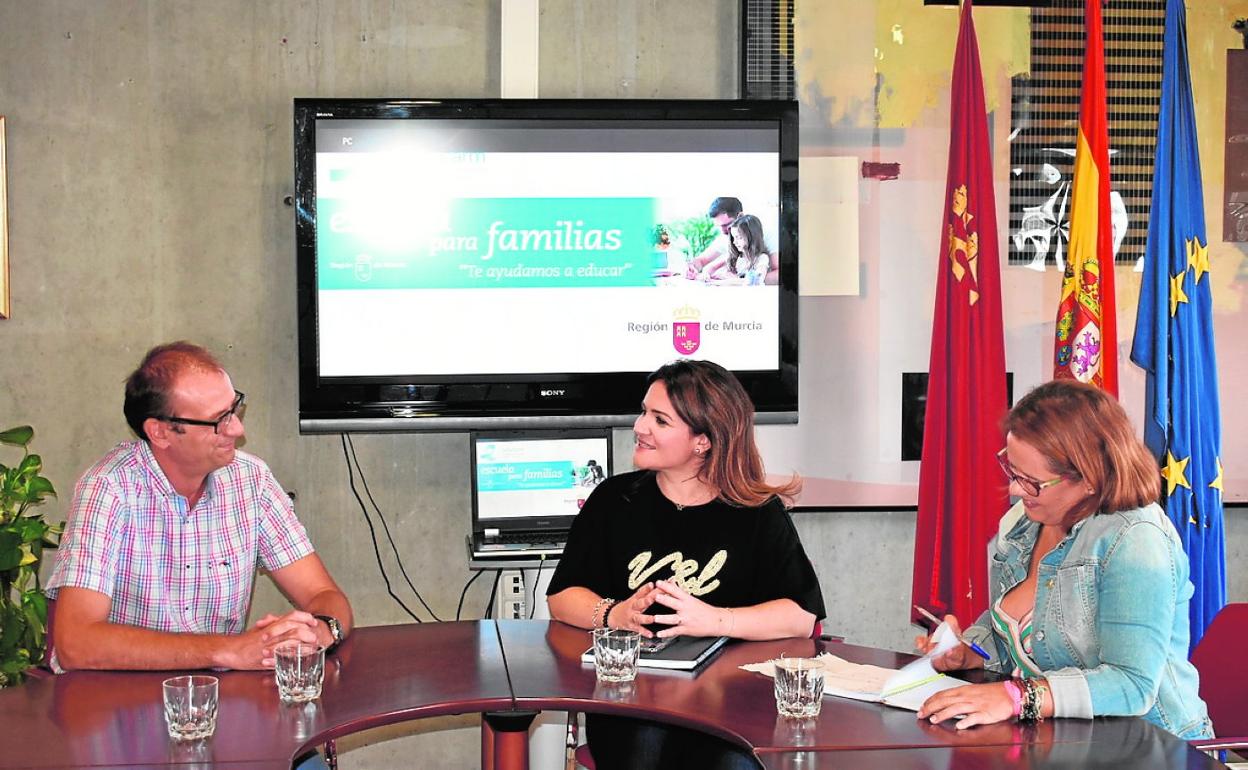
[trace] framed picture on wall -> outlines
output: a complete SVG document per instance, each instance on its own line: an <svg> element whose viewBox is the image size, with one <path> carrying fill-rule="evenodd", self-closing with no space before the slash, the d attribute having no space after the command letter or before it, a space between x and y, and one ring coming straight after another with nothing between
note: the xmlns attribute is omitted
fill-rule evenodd
<svg viewBox="0 0 1248 770"><path fill-rule="evenodd" d="M0 115L0 319L10 318L9 275L7 237L7 200L5 146L5 118Z"/></svg>

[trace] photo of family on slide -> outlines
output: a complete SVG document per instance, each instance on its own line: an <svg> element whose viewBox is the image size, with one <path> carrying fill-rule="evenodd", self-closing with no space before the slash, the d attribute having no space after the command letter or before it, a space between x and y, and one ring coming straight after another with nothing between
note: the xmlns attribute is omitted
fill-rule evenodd
<svg viewBox="0 0 1248 770"><path fill-rule="evenodd" d="M655 225L656 277L668 282L681 279L712 285L777 285L779 275L779 262L776 254L768 250L762 223L758 217L744 212L742 202L736 197L717 197L712 202L705 217L695 217L679 222Z"/></svg>

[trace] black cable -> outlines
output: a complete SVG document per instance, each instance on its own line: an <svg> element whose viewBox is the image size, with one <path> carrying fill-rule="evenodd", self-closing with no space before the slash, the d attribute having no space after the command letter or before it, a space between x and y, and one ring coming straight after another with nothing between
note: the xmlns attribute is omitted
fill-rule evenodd
<svg viewBox="0 0 1248 770"><path fill-rule="evenodd" d="M347 451L347 439L345 434L341 434L343 451L347 466L350 488L365 517L369 530L378 567L386 587L387 592L403 609L411 617L419 623L423 622L393 591L382 561L373 523L366 507L356 488L353 473L350 456Z"/></svg>
<svg viewBox="0 0 1248 770"><path fill-rule="evenodd" d="M494 602L498 586L501 580L502 570L495 570L496 577L490 592L486 609L483 613L483 619L491 619L493 615Z"/></svg>
<svg viewBox="0 0 1248 770"><path fill-rule="evenodd" d="M541 555L534 580L533 587L532 601L530 606L529 619L533 619L534 617L536 602L536 598L541 574L545 559L545 555ZM523 576L523 571L520 572Z"/></svg>
<svg viewBox="0 0 1248 770"><path fill-rule="evenodd" d="M476 570L473 575L466 583L460 595L456 610L455 620L459 622L462 609L467 592L469 588L481 574L483 570Z"/></svg>
<svg viewBox="0 0 1248 770"><path fill-rule="evenodd" d="M435 621L441 622L441 620L416 588L407 573L401 557L380 507L376 503L372 495L357 456L349 433L344 434L353 460L368 498L381 523L401 573L409 588Z"/></svg>

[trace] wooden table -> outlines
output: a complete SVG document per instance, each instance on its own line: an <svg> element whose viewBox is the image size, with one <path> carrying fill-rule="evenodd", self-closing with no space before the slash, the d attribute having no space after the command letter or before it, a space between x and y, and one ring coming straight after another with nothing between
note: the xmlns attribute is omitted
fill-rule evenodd
<svg viewBox="0 0 1248 770"><path fill-rule="evenodd" d="M755 751L766 768L934 768L1061 767L1201 768L1221 766L1173 736L1139 719L1051 720L1036 725L1000 724L962 731L917 720L911 711L828 697L819 719L795 722L777 717L770 679L737 668L780 655L810 656L825 648L846 659L892 667L903 665L910 656L858 646L801 639L731 644L698 674L644 670L632 685L600 686L591 667L579 661L589 642L589 633L555 622L502 620L360 628L328 662L322 698L304 706L281 705L270 673L222 672L219 725L213 739L182 745L167 739L159 685L169 672L75 672L0 691L1 767L157 767L190 763L236 770L288 769L292 758L331 739L376 726L447 714L482 713L482 767L527 768L527 728L540 710L581 711L642 717L698 729Z"/></svg>
<svg viewBox="0 0 1248 770"><path fill-rule="evenodd" d="M382 725L436 716L512 709L513 700L494 623L487 621L360 628L327 662L322 698L306 705L281 705L271 672L220 672L220 700L217 733L209 740L184 745L169 740L166 730L160 684L171 672L77 672L30 681L19 687L0 691L0 767L156 766L187 763L224 766L240 770L289 768L292 758L333 738Z"/></svg>
<svg viewBox="0 0 1248 770"><path fill-rule="evenodd" d="M597 684L592 666L579 661L589 642L588 633L559 623L543 624L505 620L498 623L516 694L516 706L535 710L571 710L647 718L698 729L755 751L766 768L960 768L1030 767L1199 768L1223 766L1176 737L1140 719L1049 720L1036 724L1001 723L957 731L950 722L935 725L917 719L914 712L840 698L825 698L818 719L795 721L777 716L771 679L738 668L780 656L811 656L825 650L851 661L897 668L912 660L913 656L854 645L801 639L731 644L697 675L643 669L636 682L626 687Z"/></svg>

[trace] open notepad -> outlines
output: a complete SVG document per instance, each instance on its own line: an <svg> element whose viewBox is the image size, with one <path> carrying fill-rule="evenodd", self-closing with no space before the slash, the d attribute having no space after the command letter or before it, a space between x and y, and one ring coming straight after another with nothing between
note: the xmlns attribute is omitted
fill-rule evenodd
<svg viewBox="0 0 1248 770"><path fill-rule="evenodd" d="M964 681L938 672L932 667L931 659L960 643L947 624L942 623L935 633L937 645L927 656L918 659L900 669L892 669L873 665L853 663L826 652L817 657L825 666L824 694L864 701L876 702L917 712L928 697L943 690L968 684ZM774 665L769 661L765 663L747 665L742 668L774 676Z"/></svg>

